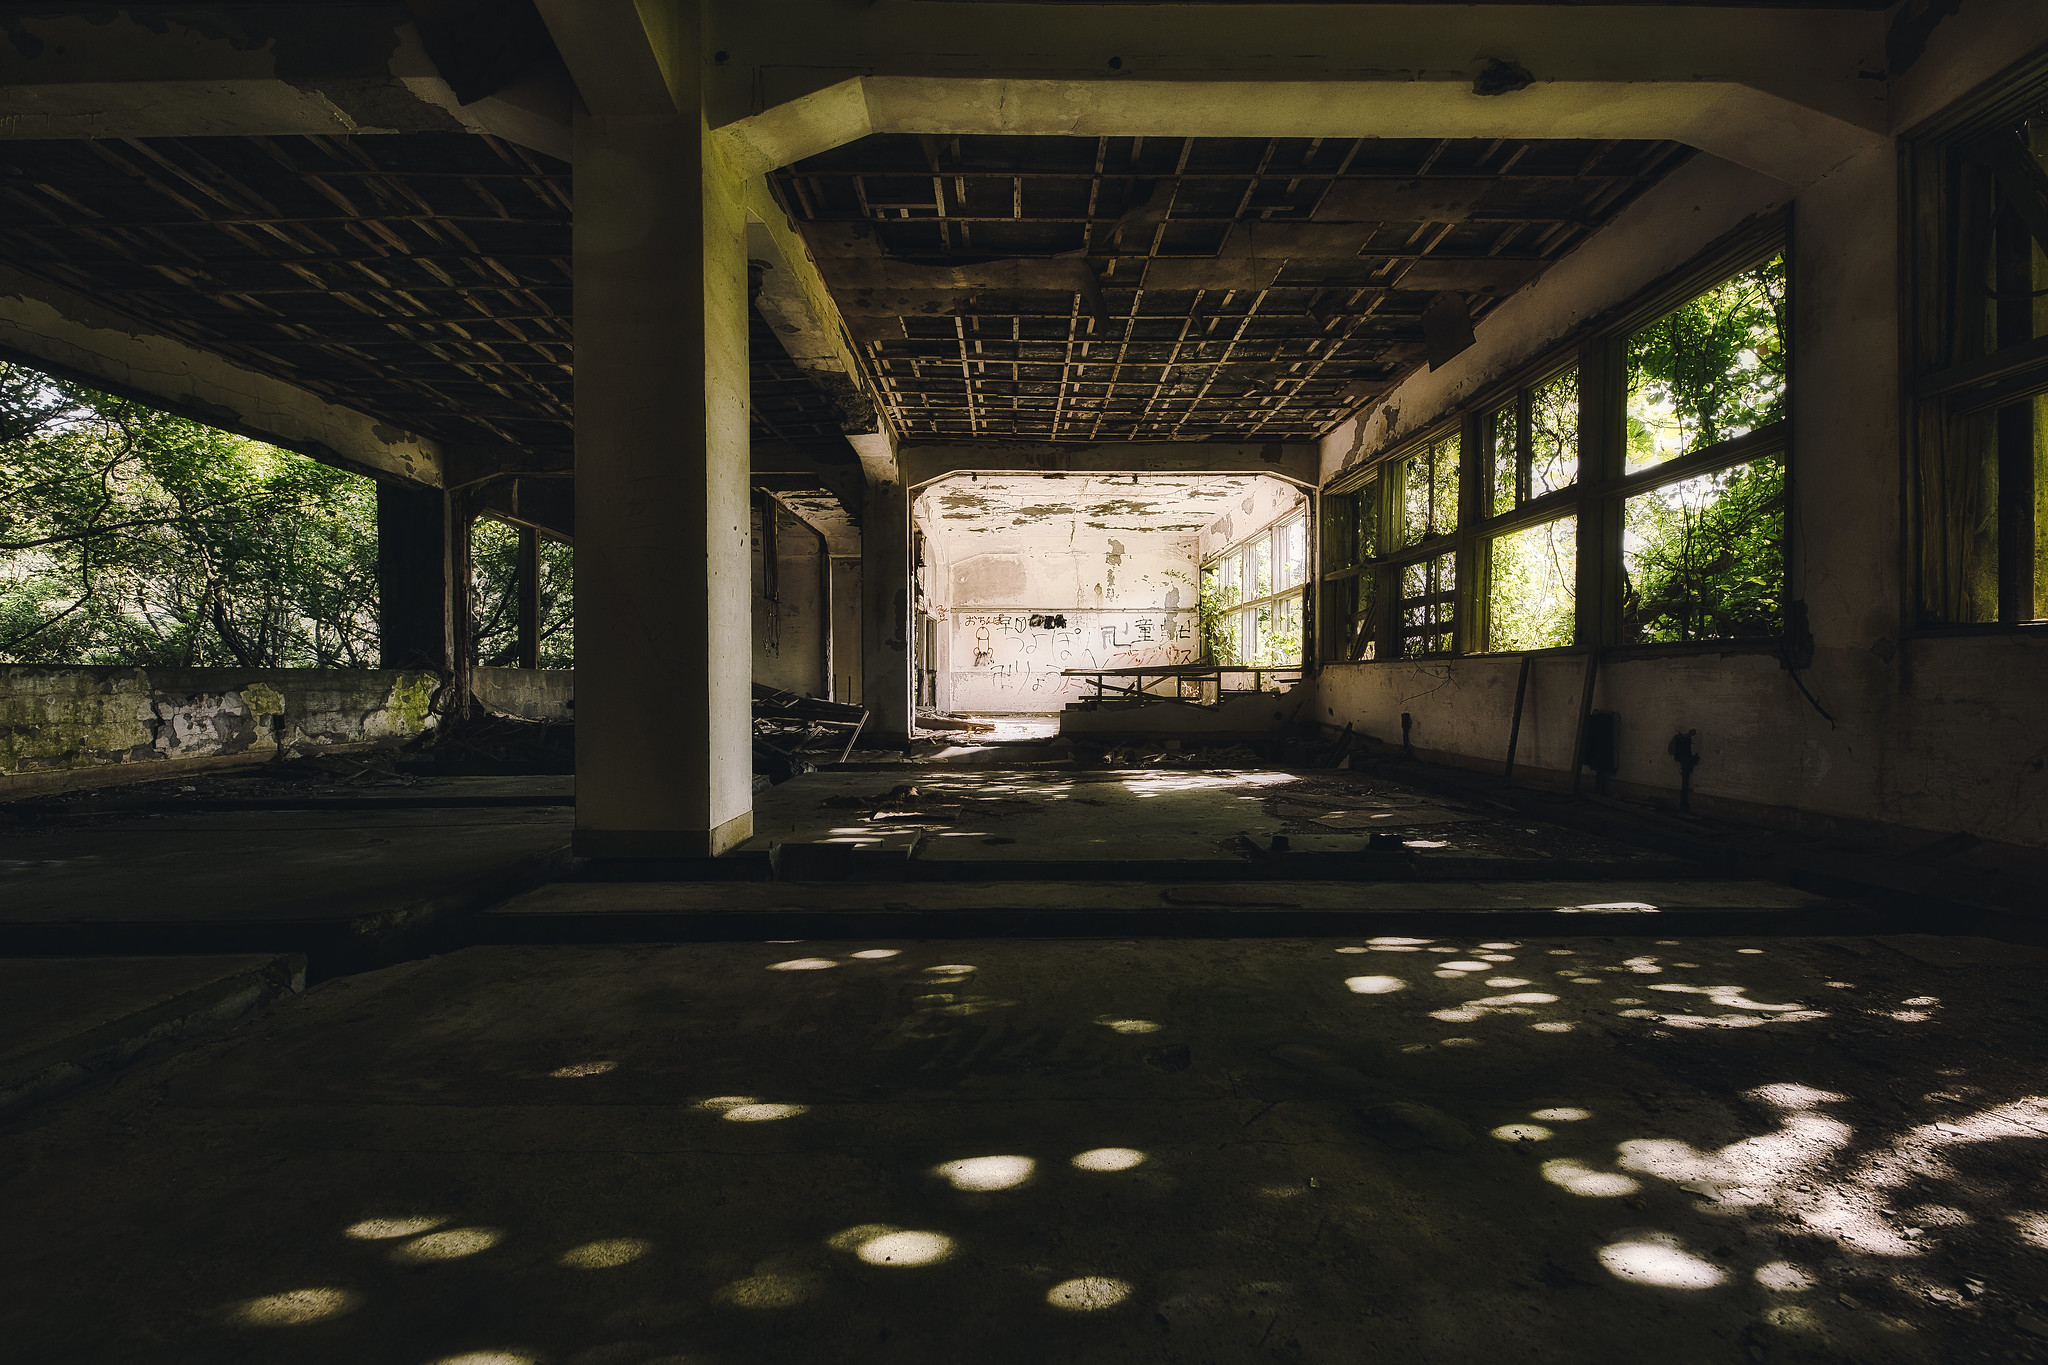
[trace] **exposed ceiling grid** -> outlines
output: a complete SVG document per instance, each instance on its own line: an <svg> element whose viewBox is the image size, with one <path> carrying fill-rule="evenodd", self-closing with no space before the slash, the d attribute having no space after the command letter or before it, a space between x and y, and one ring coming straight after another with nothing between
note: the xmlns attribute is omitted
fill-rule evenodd
<svg viewBox="0 0 2048 1365"><path fill-rule="evenodd" d="M1463 296L1475 319L1532 278L1688 154L1672 142L1459 140L954 137L876 135L797 164L776 177L844 312L890 417L908 439L1233 440L1311 439L1420 362L1422 308L1444 291Z"/></svg>

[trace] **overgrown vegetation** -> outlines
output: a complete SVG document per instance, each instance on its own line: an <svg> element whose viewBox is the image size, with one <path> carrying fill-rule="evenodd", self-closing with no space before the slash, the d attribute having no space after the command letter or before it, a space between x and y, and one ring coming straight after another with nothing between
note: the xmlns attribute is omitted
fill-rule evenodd
<svg viewBox="0 0 2048 1365"><path fill-rule="evenodd" d="M0 362L0 661L150 666L371 667L377 663L375 491L369 480L150 408Z"/></svg>
<svg viewBox="0 0 2048 1365"><path fill-rule="evenodd" d="M1759 460L1664 487L1627 500L1624 516L1624 640L1662 643L1724 638L1761 638L1781 634L1784 569L1784 466L1778 460Z"/></svg>
<svg viewBox="0 0 2048 1365"><path fill-rule="evenodd" d="M1775 257L1706 291L1629 338L1627 349L1628 383L1627 434L1629 472L1768 426L1784 418L1787 374L1787 278L1783 256Z"/></svg>
<svg viewBox="0 0 2048 1365"><path fill-rule="evenodd" d="M476 660L486 667L517 667L517 591L518 532L515 528L495 521L477 521L472 530L472 588L476 627L474 643ZM563 670L574 666L572 547L543 537L540 542L539 667Z"/></svg>
<svg viewBox="0 0 2048 1365"><path fill-rule="evenodd" d="M1629 498L1624 513L1624 639L1649 643L1769 636L1781 633L1784 570L1785 477L1783 461L1773 458L1738 464ZM1628 465L1632 471L1757 430L1786 417L1787 299L1785 261L1780 255L1696 297L1629 340Z"/></svg>
<svg viewBox="0 0 2048 1365"><path fill-rule="evenodd" d="M0 662L138 666L375 667L379 664L376 489L371 479L0 361ZM482 521L475 530L473 558L478 658L487 665L516 662L516 532ZM542 543L542 666L568 667L573 651L569 547Z"/></svg>
<svg viewBox="0 0 2048 1365"><path fill-rule="evenodd" d="M1240 586L1213 567L1202 572L1199 608L1199 620L1206 661L1212 665L1228 667L1240 664L1241 625L1235 609L1242 600Z"/></svg>

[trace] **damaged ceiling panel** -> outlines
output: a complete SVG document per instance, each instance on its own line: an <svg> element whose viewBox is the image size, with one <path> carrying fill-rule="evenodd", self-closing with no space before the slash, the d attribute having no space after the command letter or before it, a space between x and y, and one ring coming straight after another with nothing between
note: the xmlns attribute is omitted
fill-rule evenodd
<svg viewBox="0 0 2048 1365"><path fill-rule="evenodd" d="M500 139L463 133L416 133L355 137L241 137L24 141L0 143L0 260L146 322L165 333L403 428L453 444L566 450L572 447L571 173L568 164ZM755 440L844 452L838 414L754 313L750 345Z"/></svg>
<svg viewBox="0 0 2048 1365"><path fill-rule="evenodd" d="M1426 359L1423 313L1456 304L1472 320L1533 279L1689 154L1678 143L1637 141L968 137L873 135L776 173L779 190L819 263L897 429L908 438L1017 437L1084 440L1311 440Z"/></svg>
<svg viewBox="0 0 2048 1365"><path fill-rule="evenodd" d="M1231 502L1270 476L1251 474L1094 474L1090 475L978 474L950 476L929 486L920 496L916 515L928 534L980 533L1007 536L1033 528L1061 529L1071 523L1109 532L1195 535L1227 511Z"/></svg>

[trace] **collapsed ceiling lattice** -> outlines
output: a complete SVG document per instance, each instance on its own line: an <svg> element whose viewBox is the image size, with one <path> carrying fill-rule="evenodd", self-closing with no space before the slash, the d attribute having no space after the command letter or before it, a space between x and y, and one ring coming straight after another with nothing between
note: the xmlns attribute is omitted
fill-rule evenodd
<svg viewBox="0 0 2048 1365"><path fill-rule="evenodd" d="M453 443L567 451L572 445L571 175L567 164L497 139L456 132L374 136L17 141L0 144L0 259L146 321L173 336L407 429ZM835 410L792 363L756 313L752 320L754 436L799 447L840 440Z"/></svg>
<svg viewBox="0 0 2048 1365"><path fill-rule="evenodd" d="M1424 354L1423 311L1448 294L1475 318L1530 281L1689 153L1674 142L947 136L874 135L776 173L780 189L828 281L898 430L909 438L1021 437L1084 440L1264 440L1312 438L1417 365Z"/></svg>

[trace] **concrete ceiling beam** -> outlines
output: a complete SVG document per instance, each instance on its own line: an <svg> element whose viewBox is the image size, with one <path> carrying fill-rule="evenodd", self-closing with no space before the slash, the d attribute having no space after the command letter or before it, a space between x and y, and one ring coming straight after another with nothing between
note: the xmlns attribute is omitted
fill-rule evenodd
<svg viewBox="0 0 2048 1365"><path fill-rule="evenodd" d="M1550 81L1502 96L1478 96L1460 80L1202 81L1057 81L947 77L870 76L724 125L717 132L735 166L754 174L821 153L870 133L1187 137L1637 139L1678 141L1794 185L1808 184L1884 138L1883 131L1735 81ZM860 120L844 116L856 102L866 111Z"/></svg>
<svg viewBox="0 0 2048 1365"><path fill-rule="evenodd" d="M828 556L834 557L855 557L860 555L862 546L859 522L839 491L820 485L812 475L801 472L783 474L756 472L753 477L753 486L765 492L783 508L817 532L825 543Z"/></svg>
<svg viewBox="0 0 2048 1365"><path fill-rule="evenodd" d="M678 110L672 67L686 44L682 26L671 23L676 5L655 0L536 0L536 5L588 111L599 117L674 115Z"/></svg>
<svg viewBox="0 0 2048 1365"><path fill-rule="evenodd" d="M494 481L478 491L477 513L514 525L530 527L556 540L573 544L575 491L572 481L560 478L540 477L511 477Z"/></svg>
<svg viewBox="0 0 2048 1365"><path fill-rule="evenodd" d="M754 304L791 359L834 407L847 434L878 433L884 418L864 373L829 283L807 245L762 178L756 176L746 185L749 259L762 265Z"/></svg>
<svg viewBox="0 0 2048 1365"><path fill-rule="evenodd" d="M255 371L154 329L151 325L31 275L0 264L0 351L37 368L360 472L430 487L444 487L447 461L439 443L329 401L308 390Z"/></svg>
<svg viewBox="0 0 2048 1365"><path fill-rule="evenodd" d="M569 91L560 75L542 67L487 97L463 104L432 61L405 7L394 4L78 6L79 12L11 13L0 49L0 139L120 138L249 135L350 135L441 131L493 134L557 157L568 157Z"/></svg>
<svg viewBox="0 0 2048 1365"><path fill-rule="evenodd" d="M1055 479L1065 475L1243 473L1276 475L1310 486L1319 479L1320 446L1315 442L1221 443L1110 442L1101 444L987 441L968 443L920 443L903 445L898 456L904 482L913 489L948 475L973 473L1036 474Z"/></svg>

